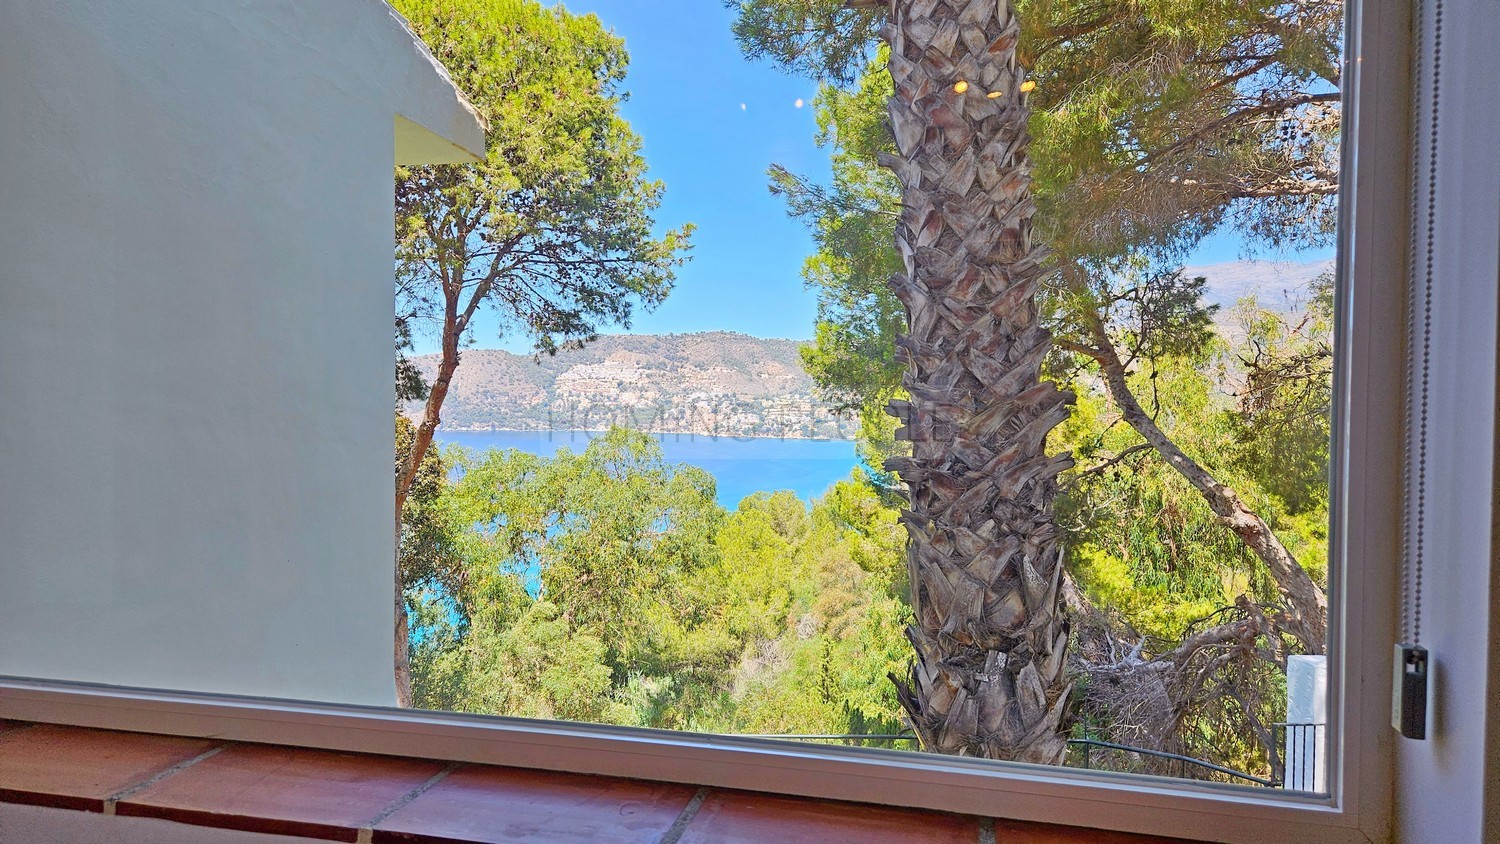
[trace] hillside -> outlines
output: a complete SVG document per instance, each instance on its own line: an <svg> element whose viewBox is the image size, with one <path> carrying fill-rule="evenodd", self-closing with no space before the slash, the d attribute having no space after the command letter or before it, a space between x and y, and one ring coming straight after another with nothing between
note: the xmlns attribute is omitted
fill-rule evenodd
<svg viewBox="0 0 1500 844"><path fill-rule="evenodd" d="M496 350L465 350L442 414L444 428L451 431L496 430L599 430L618 424L655 432L715 435L842 439L852 437L857 423L833 416L815 396L812 381L801 369L797 340L755 338L729 331L668 335L606 335L582 349L537 358ZM435 369L435 354L413 359L429 379Z"/></svg>
<svg viewBox="0 0 1500 844"><path fill-rule="evenodd" d="M1243 298L1254 296L1261 306L1275 311L1290 311L1306 305L1308 284L1318 276L1333 269L1333 260L1305 262L1277 262L1256 260L1183 267L1183 274L1188 277L1206 277L1205 301L1219 305L1222 311L1227 311Z"/></svg>
<svg viewBox="0 0 1500 844"><path fill-rule="evenodd" d="M655 432L711 435L843 439L854 437L856 421L836 418L816 397L812 381L801 368L797 340L758 338L732 332L717 331L674 335L606 335L584 348L536 358L497 350L467 349L443 410L443 428L452 431L511 430L601 430L617 424ZM1221 332L1234 334L1233 305L1249 295L1272 310L1291 310L1305 303L1308 282L1332 266L1332 261L1297 263L1238 261L1184 268L1187 275L1208 277L1206 300L1221 307L1216 321ZM435 354L413 359L429 380L435 367ZM420 407L406 408L414 416Z"/></svg>

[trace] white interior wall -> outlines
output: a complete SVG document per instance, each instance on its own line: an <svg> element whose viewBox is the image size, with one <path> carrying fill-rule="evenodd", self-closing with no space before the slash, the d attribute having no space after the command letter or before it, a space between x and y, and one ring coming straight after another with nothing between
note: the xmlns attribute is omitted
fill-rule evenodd
<svg viewBox="0 0 1500 844"><path fill-rule="evenodd" d="M1494 591L1494 545L1497 323L1500 283L1500 91L1489 82L1500 41L1500 18L1488 0L1445 0L1438 133L1435 269L1437 288L1434 298L1423 602L1421 643L1430 649L1434 691L1428 741L1397 740L1396 820L1401 842L1483 842L1486 800L1494 812L1494 759L1486 775L1486 718L1496 693L1490 657L1498 646L1489 614ZM1424 150L1430 135L1430 67L1415 93L1425 109L1416 133ZM1422 3L1429 15L1424 55L1431 63L1434 2ZM1423 186L1414 200L1423 207L1429 195ZM1424 186L1428 161L1419 158Z"/></svg>
<svg viewBox="0 0 1500 844"><path fill-rule="evenodd" d="M0 653L0 674L357 703L392 703L392 181L397 111L473 149L483 134L455 91L382 2L213 3L0 0Z"/></svg>

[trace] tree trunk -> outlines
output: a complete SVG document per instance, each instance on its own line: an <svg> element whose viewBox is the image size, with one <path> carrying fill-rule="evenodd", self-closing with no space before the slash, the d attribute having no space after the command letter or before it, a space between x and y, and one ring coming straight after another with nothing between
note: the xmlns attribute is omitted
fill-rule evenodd
<svg viewBox="0 0 1500 844"><path fill-rule="evenodd" d="M424 408L423 418L415 429L411 448L397 478L396 489L396 511L398 526L407 495L431 444L440 421L440 411L458 364L458 337L462 330L451 329L445 325L441 356L437 375L432 383Z"/></svg>
<svg viewBox="0 0 1500 844"><path fill-rule="evenodd" d="M397 563L395 571L394 596L395 621L394 630L394 675L398 708L413 708L414 702L411 680L409 627L404 597L404 587L400 564L401 521L400 512L401 504L398 502L396 529L396 545Z"/></svg>
<svg viewBox="0 0 1500 844"><path fill-rule="evenodd" d="M1052 510L1058 473L1073 463L1067 455L1048 458L1043 450L1048 432L1067 416L1071 396L1040 380L1040 366L1051 341L1039 322L1033 293L1043 278L1043 249L1033 244L1026 101L1014 53L1019 26L1007 0L893 0L886 30L894 90L888 109L899 155L881 157L903 185L897 245L906 269L890 283L907 310L908 332L897 343L908 369L902 381L911 401L892 401L890 412L905 422L897 436L912 443L912 454L888 462L906 484L909 509L903 512L915 621L906 632L917 653L908 678L896 681L899 698L925 750L1049 764L1061 764L1066 748L1062 722L1071 686L1064 676L1068 626L1061 603L1062 556Z"/></svg>
<svg viewBox="0 0 1500 844"><path fill-rule="evenodd" d="M1287 606L1278 617L1280 627L1298 639L1309 654L1322 654L1326 647L1327 597L1264 521L1244 503L1232 488L1220 482L1199 464L1184 453L1142 408L1128 385L1126 370L1097 313L1085 317L1093 346L1072 348L1093 358L1099 365L1109 393L1128 424L1184 478L1198 490L1222 524L1231 529L1266 566Z"/></svg>
<svg viewBox="0 0 1500 844"><path fill-rule="evenodd" d="M395 612L393 664L398 706L412 707L413 695L411 688L409 628L404 598L404 586L400 563L401 529L404 504L417 473L431 445L436 429L440 423L440 410L459 362L458 344L464 329L487 288L482 289L462 315L458 311L458 291L445 285L445 310L440 360L437 375L431 384L422 419L415 429L412 444L396 478L395 501L396 550L394 572L394 602Z"/></svg>

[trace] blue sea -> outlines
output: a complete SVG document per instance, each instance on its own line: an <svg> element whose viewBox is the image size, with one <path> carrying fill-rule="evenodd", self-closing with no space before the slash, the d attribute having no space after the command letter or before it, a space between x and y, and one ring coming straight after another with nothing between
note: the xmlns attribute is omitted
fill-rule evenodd
<svg viewBox="0 0 1500 844"><path fill-rule="evenodd" d="M790 490L805 501L821 496L833 483L847 478L859 462L853 441L764 438L720 437L690 434L656 434L668 462L693 464L716 477L718 502L727 509L734 509L743 498L757 491ZM563 449L580 453L590 440L603 432L571 431L527 431L445 432L439 429L434 439L441 445L456 445L479 451L495 448L516 450L549 457Z"/></svg>

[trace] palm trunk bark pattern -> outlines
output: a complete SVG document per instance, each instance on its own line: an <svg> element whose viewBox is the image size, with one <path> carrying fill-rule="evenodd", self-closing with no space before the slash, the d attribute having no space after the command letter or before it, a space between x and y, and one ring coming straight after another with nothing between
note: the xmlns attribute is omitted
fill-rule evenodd
<svg viewBox="0 0 1500 844"><path fill-rule="evenodd" d="M1059 765L1067 748L1062 722L1071 685L1064 675L1068 627L1061 604L1062 555L1052 509L1057 474L1073 463L1068 456L1046 456L1047 433L1067 416L1071 396L1039 378L1051 337L1039 323L1034 295L1044 276L1044 249L1033 243L1026 96L1014 53L1019 27L1008 0L893 0L886 30L894 90L888 109L899 155L882 158L902 183L903 204L896 240L906 268L890 283L907 310L908 332L897 342L908 369L902 381L911 401L893 401L889 411L905 423L897 435L912 444L912 455L889 461L907 486L908 559L915 621L906 632L917 653L908 678L897 681L898 696L925 750Z"/></svg>

